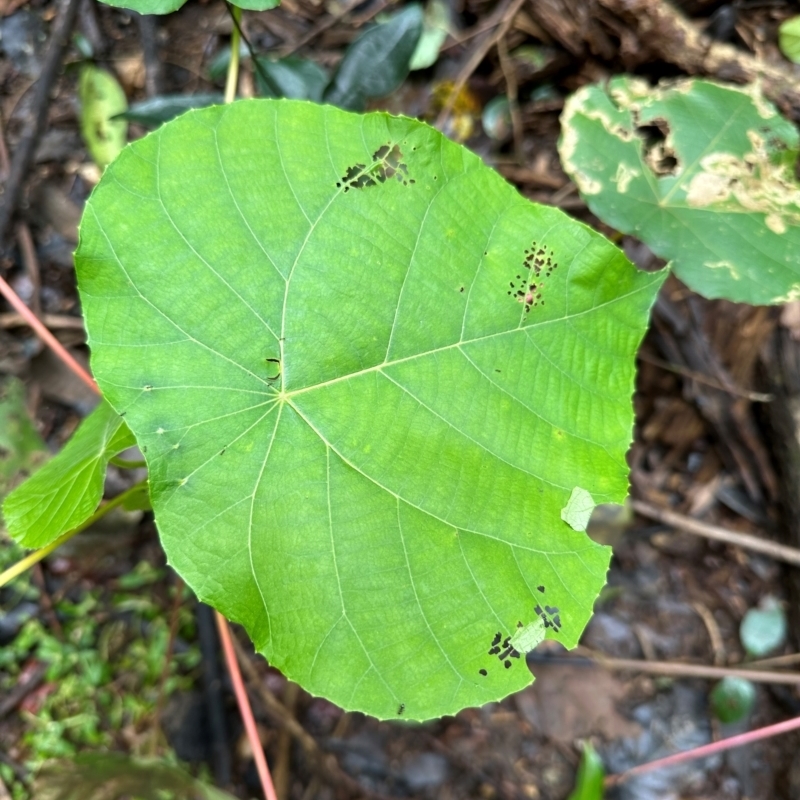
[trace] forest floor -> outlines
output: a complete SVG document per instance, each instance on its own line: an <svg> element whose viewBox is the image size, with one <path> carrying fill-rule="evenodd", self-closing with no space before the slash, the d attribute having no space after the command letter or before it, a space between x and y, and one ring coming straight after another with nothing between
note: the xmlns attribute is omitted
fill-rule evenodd
<svg viewBox="0 0 800 800"><path fill-rule="evenodd" d="M753 714L733 727L719 724L708 710L713 680L675 676L670 663L738 667L746 661L738 630L745 612L772 598L787 608L797 606L792 587L798 569L631 514L593 524L589 534L615 549L609 579L577 653L542 646L528 658L536 683L507 700L424 725L382 723L307 695L254 655L250 685L260 731L282 800L355 797L348 788L315 769L286 720L296 721L371 797L565 799L574 785L583 741L593 742L610 772L800 714L800 695L794 686L759 683ZM165 562L151 515L127 511L80 536L0 594L0 797L32 798L36 767L44 760L104 750L175 759L241 798L260 796L252 758L227 684L222 723L210 710L216 664L213 625ZM692 62L681 42L647 29L645 12L662 3L564 0L451 0L452 28L434 65L412 73L394 94L369 105L434 121L453 82L465 82L443 129L497 168L528 197L561 208L620 243L631 259L647 269L659 264L647 247L606 227L590 213L558 162L559 115L567 96L585 84L628 71L654 81L688 74L726 79ZM789 309L760 309L701 299L671 277L664 286L638 361L635 440L629 455L633 499L737 531L787 540L781 459L768 399L775 386L775 340L798 326ZM72 259L82 207L99 175L81 139L76 85L81 40L88 42L98 63L116 73L130 103L166 94L221 93L232 25L223 3L193 0L170 16L143 19L125 10L80 0L73 36L47 106L47 126L29 166L0 260L0 273L78 359L88 361ZM800 798L800 737L790 734L718 756L632 779L606 796L641 800L673 798ZM59 450L97 399L44 347L12 309L0 301L0 380L14 375L25 383L24 405L50 451ZM390 1L284 0L276 11L245 13L244 30L259 53L296 53L331 68L366 25L400 5ZM52 26L62 6L50 0L0 0L0 112L3 122L0 173L22 144ZM775 64L800 81L777 47L777 26L797 10L791 2L676 2L696 29ZM111 466L105 496L113 496L130 484L131 476ZM655 662L649 672L603 662L597 656ZM257 82L246 59L239 92L253 96ZM780 655L797 652L799 627L790 614L790 635ZM259 699L265 690L282 703L280 714L269 713ZM0 566L12 563L21 551L2 540ZM508 118L497 97L511 98L514 114ZM130 139L147 132L132 123ZM782 108L793 119L800 108Z"/></svg>

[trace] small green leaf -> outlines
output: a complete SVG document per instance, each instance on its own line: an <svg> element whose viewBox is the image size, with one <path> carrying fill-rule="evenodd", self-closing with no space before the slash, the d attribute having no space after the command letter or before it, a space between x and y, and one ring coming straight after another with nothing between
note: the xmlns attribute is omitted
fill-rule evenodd
<svg viewBox="0 0 800 800"><path fill-rule="evenodd" d="M329 80L328 73L314 61L293 57L275 60L259 57L255 77L261 95L265 97L304 99L320 102L325 88Z"/></svg>
<svg viewBox="0 0 800 800"><path fill-rule="evenodd" d="M522 659L499 663L493 637L508 638L519 620L544 619L548 638L575 646L605 579L610 552L564 524L559 515L576 484L604 502L621 502L629 491L625 453L631 440L634 358L664 274L641 273L604 237L553 208L531 204L477 156L418 121L381 114L358 115L300 100L249 100L187 113L127 147L92 193L81 225L76 264L95 374L105 396L126 418L147 460L154 513L168 560L202 599L243 625L270 663L313 693L383 718L426 719L498 699L529 684L531 677Z"/></svg>
<svg viewBox="0 0 800 800"><path fill-rule="evenodd" d="M784 21L779 28L779 46L782 52L787 58L795 63L800 63L800 16L794 16Z"/></svg>
<svg viewBox="0 0 800 800"><path fill-rule="evenodd" d="M97 165L102 168L106 166L116 157L126 144L127 138L127 121L117 118L127 110L127 101L124 91L114 76L107 71L90 64L86 64L81 67L79 79L78 94L81 107L80 116L80 127L82 135L91 156Z"/></svg>
<svg viewBox="0 0 800 800"><path fill-rule="evenodd" d="M671 261L676 275L692 289L708 297L757 304L783 303L800 298L800 186L794 176L799 141L797 130L754 88L733 88L691 78L653 88L639 78L619 77L606 86L588 86L571 96L565 106L559 150L564 168L577 185L589 208L607 224L638 237L660 256Z"/></svg>
<svg viewBox="0 0 800 800"><path fill-rule="evenodd" d="M787 624L785 612L779 602L773 598L767 597L761 603L759 608L752 608L747 611L740 626L740 637L742 644L749 655L758 658L763 657L776 650L785 643L787 634Z"/></svg>
<svg viewBox="0 0 800 800"><path fill-rule="evenodd" d="M532 651L545 639L546 631L544 620L539 617L534 621L517 629L510 639L510 645L518 652L524 654Z"/></svg>
<svg viewBox="0 0 800 800"><path fill-rule="evenodd" d="M325 102L347 109L360 110L364 108L367 99L386 96L399 87L408 74L410 61L422 31L423 13L420 4L412 3L394 15L390 20L373 26L352 43L346 52L324 96Z"/></svg>
<svg viewBox="0 0 800 800"><path fill-rule="evenodd" d="M591 495L588 491L580 487L574 487L566 505L561 511L561 518L576 531L585 531L596 504Z"/></svg>
<svg viewBox="0 0 800 800"><path fill-rule="evenodd" d="M31 477L8 495L3 505L3 512L8 533L19 543L30 548L44 547L82 523L94 513L102 497L106 466L111 457L135 444L135 440L122 419L104 400L81 424L73 436L61 451Z"/></svg>
<svg viewBox="0 0 800 800"><path fill-rule="evenodd" d="M583 744L583 751L574 789L567 800L603 800L604 794L603 784L605 776L605 769L601 758L594 748L588 741Z"/></svg>
<svg viewBox="0 0 800 800"><path fill-rule="evenodd" d="M756 689L752 682L743 678L732 676L727 676L717 683L711 693L710 698L711 707L714 714L722 723L728 724L737 722L749 716L754 706L756 697Z"/></svg>
<svg viewBox="0 0 800 800"><path fill-rule="evenodd" d="M163 15L174 12L183 6L186 0L101 0L106 4L116 7L130 9L141 14ZM279 5L279 0L231 0L231 4L246 10L262 11L274 8Z"/></svg>
<svg viewBox="0 0 800 800"><path fill-rule="evenodd" d="M245 10L258 11L263 11L275 8L279 5L279 0L237 0L231 4L234 5Z"/></svg>
<svg viewBox="0 0 800 800"><path fill-rule="evenodd" d="M423 28L409 64L410 71L425 69L433 65L438 58L440 50L449 32L450 26L450 12L448 3L444 0L430 0L426 6L423 19Z"/></svg>
<svg viewBox="0 0 800 800"><path fill-rule="evenodd" d="M191 109L200 108L223 103L223 95L214 93L204 93L192 95L162 95L150 98L133 104L124 112L117 117L151 128L155 128L162 124Z"/></svg>
<svg viewBox="0 0 800 800"><path fill-rule="evenodd" d="M25 387L17 378L9 377L0 382L0 502L8 494L21 477L33 471L47 459L47 448L30 420L25 405Z"/></svg>

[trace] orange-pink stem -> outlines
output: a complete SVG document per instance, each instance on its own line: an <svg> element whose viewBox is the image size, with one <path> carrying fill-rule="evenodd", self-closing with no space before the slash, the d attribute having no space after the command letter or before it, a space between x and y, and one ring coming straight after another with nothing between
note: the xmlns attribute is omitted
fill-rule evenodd
<svg viewBox="0 0 800 800"><path fill-rule="evenodd" d="M0 275L0 292L14 309L18 312L41 340L82 380L94 391L99 394L100 390L96 383L88 373L74 358L17 295L9 284Z"/></svg>
<svg viewBox="0 0 800 800"><path fill-rule="evenodd" d="M800 728L800 716L792 719L723 739L709 744L637 766L617 775L607 776L606 785L616 785L633 776L692 760L709 756L758 741L795 730Z"/></svg>
<svg viewBox="0 0 800 800"><path fill-rule="evenodd" d="M226 619L219 612L215 612L216 621L227 665L231 678L240 714L244 723L266 800L278 800L275 791L246 690L244 685L231 638L230 629Z"/></svg>

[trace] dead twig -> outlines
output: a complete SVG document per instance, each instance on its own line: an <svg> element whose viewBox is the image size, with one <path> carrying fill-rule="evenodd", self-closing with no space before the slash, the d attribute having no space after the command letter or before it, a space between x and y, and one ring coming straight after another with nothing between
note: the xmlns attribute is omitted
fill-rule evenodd
<svg viewBox="0 0 800 800"><path fill-rule="evenodd" d="M737 677L760 683L773 684L800 685L800 673L778 672L766 669L744 669L728 667L637 659L628 659L610 658L600 653L580 647L580 652L602 667L612 671L632 671L670 677L685 677L718 680L727 677Z"/></svg>
<svg viewBox="0 0 800 800"><path fill-rule="evenodd" d="M156 17L152 15L143 15L136 13L145 68L145 91L148 98L158 96L162 90L162 68L158 46Z"/></svg>
<svg viewBox="0 0 800 800"><path fill-rule="evenodd" d="M31 114L11 160L8 177L3 188L3 193L0 199L0 243L4 240L8 227L17 205L22 187L34 155L39 139L45 128L49 105L50 92L61 65L64 52L67 46L81 0L61 0L49 47L44 59L41 74L35 86Z"/></svg>
<svg viewBox="0 0 800 800"><path fill-rule="evenodd" d="M295 52L299 49L315 39L358 6L363 0L349 0L338 12L326 16L310 29L307 33L300 37L295 41L290 43L280 51L280 56L285 57Z"/></svg>
<svg viewBox="0 0 800 800"><path fill-rule="evenodd" d="M730 45L718 42L705 35L671 4L660 0L598 0L599 5L622 19L635 34L635 40L622 48L622 55L639 61L660 59L680 67L689 74L716 76L720 80L738 83L760 82L766 96L786 107L795 109L795 115L800 114L800 85L790 63L772 64Z"/></svg>
<svg viewBox="0 0 800 800"><path fill-rule="evenodd" d="M522 164L523 151L522 147L523 137L523 126L518 101L518 86L514 69L509 57L507 41L505 34L497 41L497 52L500 65L505 81L513 134L515 157L518 163Z"/></svg>
<svg viewBox="0 0 800 800"><path fill-rule="evenodd" d="M274 779L278 800L288 800L290 788L291 766L291 747L292 739L290 734L286 729L282 729L278 735L276 764L274 771ZM287 681L283 695L283 702L288 712L294 716L300 687L292 681Z"/></svg>
<svg viewBox="0 0 800 800"><path fill-rule="evenodd" d="M495 12L493 17L496 21L494 30L489 30L475 48L457 76L446 102L435 122L435 126L440 129L444 126L463 87L494 45L505 35L525 0L505 0Z"/></svg>
<svg viewBox="0 0 800 800"><path fill-rule="evenodd" d="M640 500L631 500L631 507L635 512L649 519L654 520L683 531L759 553L796 566L800 566L800 550L773 542L753 535L731 531L724 528L699 521L673 511L658 508Z"/></svg>
<svg viewBox="0 0 800 800"><path fill-rule="evenodd" d="M36 317L41 317L41 276L38 259L33 239L27 224L23 222L17 226L17 241L20 248L23 263L31 283L32 288L31 301L31 308Z"/></svg>
<svg viewBox="0 0 800 800"><path fill-rule="evenodd" d="M723 665L725 658L725 651L724 642L718 625L711 611L703 604L699 602L693 602L692 606L703 622L706 628L710 638L714 655L714 661L716 666Z"/></svg>
<svg viewBox="0 0 800 800"><path fill-rule="evenodd" d="M741 397L752 402L766 403L771 402L775 396L771 394L751 391L730 385L726 385L694 370L660 359L640 350L638 358L662 369L678 374L732 395Z"/></svg>

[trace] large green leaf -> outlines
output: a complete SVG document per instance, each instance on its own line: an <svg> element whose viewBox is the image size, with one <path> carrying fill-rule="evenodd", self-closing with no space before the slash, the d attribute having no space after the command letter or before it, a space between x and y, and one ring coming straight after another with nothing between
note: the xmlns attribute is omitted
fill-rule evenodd
<svg viewBox="0 0 800 800"><path fill-rule="evenodd" d="M87 520L97 508L102 498L104 481L108 460L136 443L123 420L107 402L102 402L91 414L85 418L72 438L59 453L7 496L3 505L3 514L8 532L19 543L30 548L44 547Z"/></svg>
<svg viewBox="0 0 800 800"><path fill-rule="evenodd" d="M76 259L96 378L113 407L123 412L148 460L155 517L170 561L203 600L245 626L259 650L276 666L311 692L380 717L429 718L505 696L532 680L524 661L494 647L539 616L546 619L548 636L574 647L605 579L610 551L570 528L559 515L577 484L600 502L621 502L628 490L625 452L631 439L634 355L662 276L639 273L609 241L554 209L530 204L474 155L418 121L381 114L359 115L299 101L252 100L187 113L127 148L95 189L84 216Z"/></svg>
<svg viewBox="0 0 800 800"><path fill-rule="evenodd" d="M640 79L621 77L610 81L607 87L587 86L568 99L562 118L561 158L564 168L573 178L591 210L606 223L645 241L657 255L672 260L675 273L694 290L708 297L760 304L781 303L800 298L800 188L793 174L798 147L798 133L757 90L728 87L693 79L653 88Z"/></svg>

